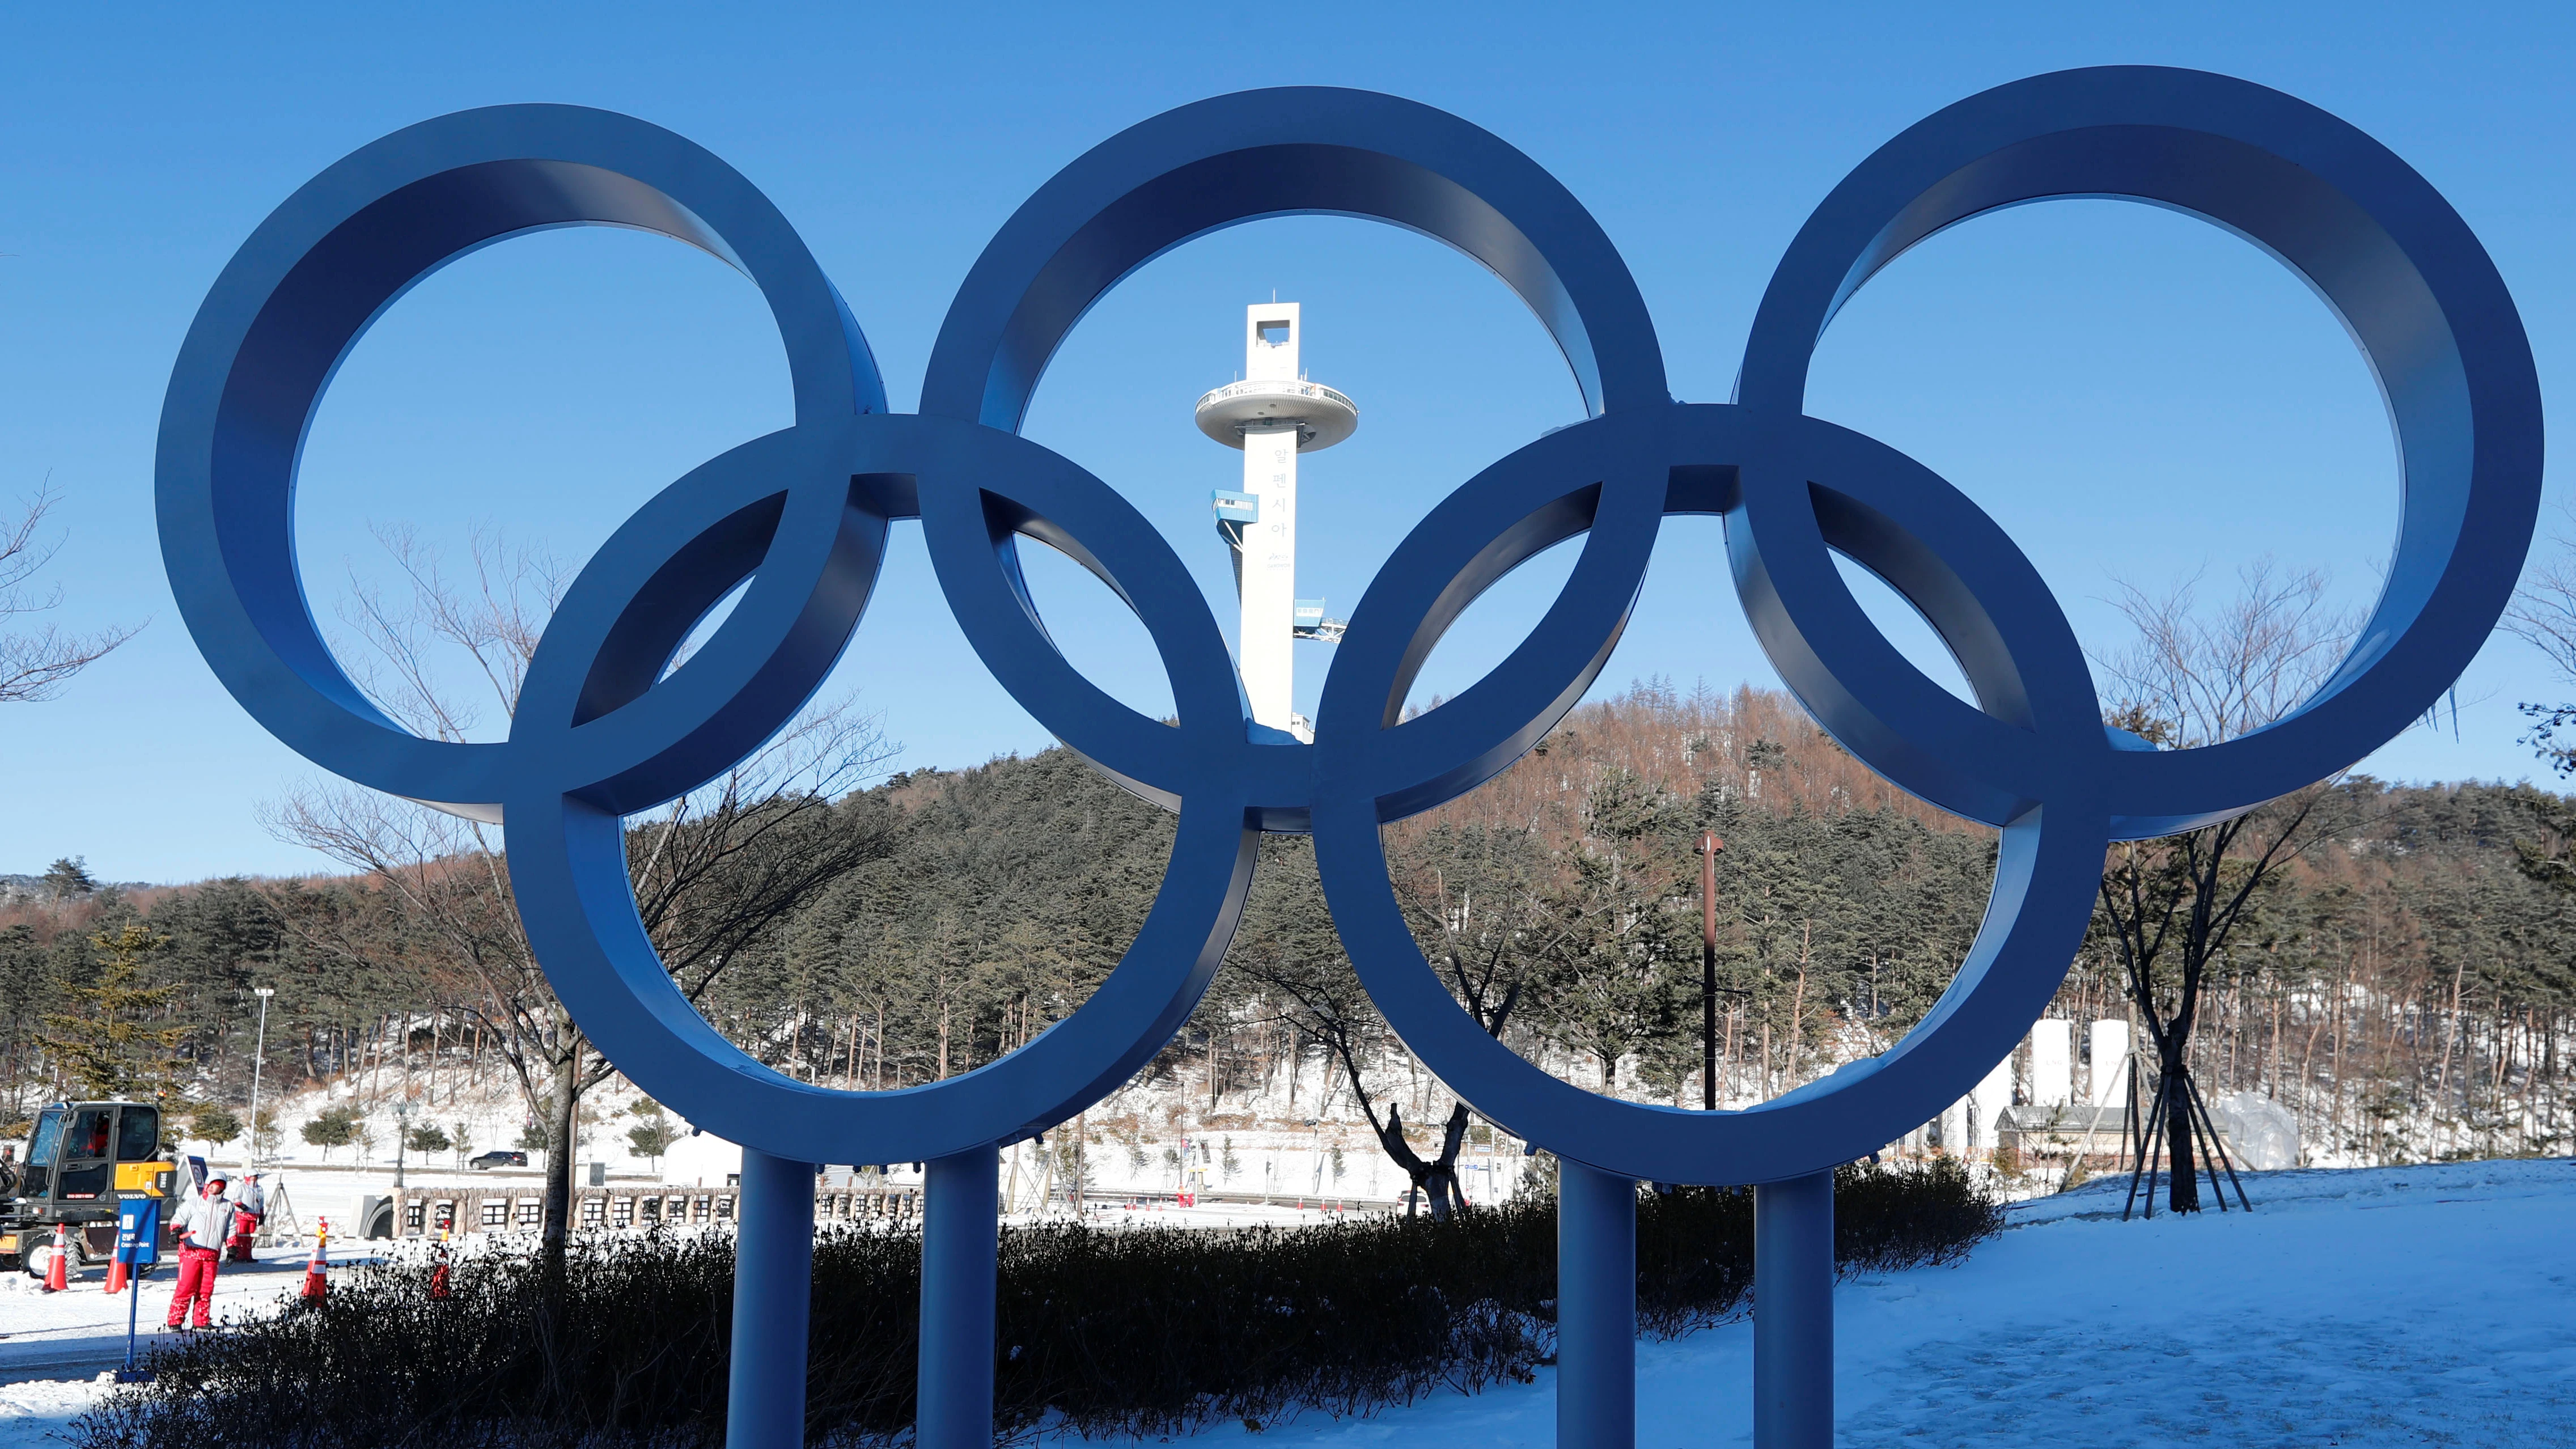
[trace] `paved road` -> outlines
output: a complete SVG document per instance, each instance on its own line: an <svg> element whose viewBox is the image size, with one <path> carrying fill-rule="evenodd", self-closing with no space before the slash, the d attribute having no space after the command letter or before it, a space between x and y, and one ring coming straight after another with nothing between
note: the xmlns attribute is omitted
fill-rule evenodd
<svg viewBox="0 0 2576 1449"><path fill-rule="evenodd" d="M93 1267L78 1277L68 1293L43 1295L14 1273L0 1298L0 1385L44 1379L90 1378L124 1362L129 1304L127 1295L104 1295L101 1269ZM218 1320L258 1311L301 1288L305 1256L292 1249L270 1250L263 1260L251 1265L227 1264L218 1279L215 1307ZM137 1354L168 1337L160 1326L167 1313L175 1281L175 1268L165 1263L144 1280L140 1292ZM348 1262L335 1251L335 1265Z"/></svg>
<svg viewBox="0 0 2576 1449"><path fill-rule="evenodd" d="M16 1345L0 1339L0 1385L39 1380L86 1380L123 1365L126 1345L122 1333L112 1338L83 1339L49 1338ZM161 1336L147 1331L138 1342L138 1355L145 1343Z"/></svg>

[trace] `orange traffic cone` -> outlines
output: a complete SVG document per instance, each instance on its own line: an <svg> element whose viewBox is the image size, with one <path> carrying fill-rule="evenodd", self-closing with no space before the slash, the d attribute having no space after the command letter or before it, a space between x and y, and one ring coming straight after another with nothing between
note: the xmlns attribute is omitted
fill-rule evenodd
<svg viewBox="0 0 2576 1449"><path fill-rule="evenodd" d="M48 1293L66 1291L69 1285L68 1268L70 1245L65 1224L57 1223L44 1289Z"/></svg>
<svg viewBox="0 0 2576 1449"><path fill-rule="evenodd" d="M121 1257L111 1256L108 1264L105 1281L105 1290L108 1295L113 1296L125 1290L128 1273L128 1265Z"/></svg>
<svg viewBox="0 0 2576 1449"><path fill-rule="evenodd" d="M450 1296L451 1265L449 1261L448 1232L442 1229L438 1242L436 1260L429 1286L429 1296L433 1299L444 1299Z"/></svg>
<svg viewBox="0 0 2576 1449"><path fill-rule="evenodd" d="M306 1277L301 1296L303 1300L319 1302L327 1296L327 1264L326 1249L328 1233L327 1219L317 1220L317 1231L313 1252L308 1264Z"/></svg>

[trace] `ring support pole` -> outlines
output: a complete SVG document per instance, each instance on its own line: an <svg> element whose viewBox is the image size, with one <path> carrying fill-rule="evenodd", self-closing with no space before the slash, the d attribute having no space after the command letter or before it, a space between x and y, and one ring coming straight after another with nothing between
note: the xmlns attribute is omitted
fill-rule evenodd
<svg viewBox="0 0 2576 1449"><path fill-rule="evenodd" d="M921 1299L915 1449L992 1449L999 1158L997 1146L989 1145L928 1162L925 1175Z"/></svg>
<svg viewBox="0 0 2576 1449"><path fill-rule="evenodd" d="M1826 1171L1754 1188L1755 1215L1754 1440L1757 1449L1831 1449L1834 1433L1832 1300L1835 1276L1832 1172Z"/></svg>
<svg viewBox="0 0 2576 1449"><path fill-rule="evenodd" d="M1557 1449L1632 1449L1635 1442L1636 1205L1634 1180L1560 1159L1558 1240Z"/></svg>
<svg viewBox="0 0 2576 1449"><path fill-rule="evenodd" d="M813 1237L814 1165L744 1149L738 1204L735 1280L726 1426L726 1449L801 1449L804 1437Z"/></svg>

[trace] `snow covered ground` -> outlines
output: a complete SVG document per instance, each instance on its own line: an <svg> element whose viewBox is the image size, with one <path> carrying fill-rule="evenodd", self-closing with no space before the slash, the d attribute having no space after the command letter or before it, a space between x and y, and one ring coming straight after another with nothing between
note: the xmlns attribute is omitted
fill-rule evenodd
<svg viewBox="0 0 2576 1449"><path fill-rule="evenodd" d="M1845 1446L2142 1445L2187 1441L2257 1446L2576 1446L2576 1161L2557 1159L2414 1168L2270 1173L2247 1181L2257 1211L2119 1223L2125 1177L2015 1207L2013 1228L1957 1266L1853 1279L1837 1291L1839 1443ZM1750 1324L1739 1321L1677 1341L1639 1345L1639 1449L1750 1443ZM1538 1382L1466 1397L1447 1394L1371 1420L1337 1422L1313 1416L1266 1430L1260 1439L1334 1449L1402 1442L1541 1449L1553 1442L1553 1388L1544 1370ZM1232 1427L1207 1435L1212 1442L1245 1437Z"/></svg>
<svg viewBox="0 0 2576 1449"><path fill-rule="evenodd" d="M62 1294L45 1294L37 1281L16 1270L0 1273L0 1383L77 1370L83 1377L98 1364L122 1362L131 1294L106 1295L103 1269L93 1266ZM310 1248L261 1249L254 1264L226 1264L217 1280L213 1314L218 1322L266 1310L276 1301L301 1291ZM157 1340L175 1285L175 1262L165 1262L140 1286L139 1341L146 1346ZM328 1252L333 1263L340 1266L374 1255L386 1245L345 1243L335 1239ZM0 1447L12 1444L0 1431ZM9 1401L0 1396L0 1415Z"/></svg>
<svg viewBox="0 0 2576 1449"><path fill-rule="evenodd" d="M123 1361L130 1295L105 1295L102 1270L93 1268L67 1292L49 1295L22 1271L0 1272L0 1449L27 1449L55 1445L70 1421L113 1388L97 1378ZM255 1265L226 1264L217 1281L213 1314L218 1323L263 1311L301 1290L310 1248L262 1250ZM175 1265L165 1264L140 1286L138 1345L146 1347L164 1337L159 1327L169 1306L175 1280ZM328 1254L336 1265L372 1255L365 1245L335 1243Z"/></svg>
<svg viewBox="0 0 2576 1449"><path fill-rule="evenodd" d="M1838 1378L1842 1445L2163 1444L2180 1438L2236 1445L2509 1445L2516 1449L2576 1447L2576 1161L2557 1159L2408 1168L2270 1173L2247 1180L2257 1211L2119 1223L2125 1178L2014 1207L2012 1229L1958 1266L1855 1279L1838 1290ZM1750 1325L1740 1322L1639 1350L1640 1449L1749 1443ZM1538 1382L1468 1397L1445 1395L1365 1421L1306 1418L1267 1428L1261 1441L1344 1449L1417 1441L1541 1449L1552 1442L1553 1389L1544 1370ZM0 1287L0 1355L47 1343L121 1343L123 1318L95 1287L51 1300ZM108 1387L58 1380L0 1386L0 1449L37 1449ZM227 1280L228 1303L286 1286L294 1269L282 1264ZM1205 1436L1214 1447L1247 1435L1231 1426Z"/></svg>

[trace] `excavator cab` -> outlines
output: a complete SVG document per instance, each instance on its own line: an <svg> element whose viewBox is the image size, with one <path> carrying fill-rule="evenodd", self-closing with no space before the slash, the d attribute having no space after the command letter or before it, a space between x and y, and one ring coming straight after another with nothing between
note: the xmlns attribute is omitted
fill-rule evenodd
<svg viewBox="0 0 2576 1449"><path fill-rule="evenodd" d="M121 1101L61 1102L40 1111L31 1135L21 1181L13 1197L0 1204L0 1264L12 1259L41 1276L57 1223L70 1227L75 1267L112 1251L119 1198L127 1196L169 1196L175 1193L175 1166L159 1157L161 1113L153 1104Z"/></svg>

